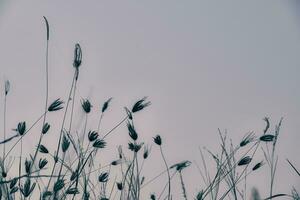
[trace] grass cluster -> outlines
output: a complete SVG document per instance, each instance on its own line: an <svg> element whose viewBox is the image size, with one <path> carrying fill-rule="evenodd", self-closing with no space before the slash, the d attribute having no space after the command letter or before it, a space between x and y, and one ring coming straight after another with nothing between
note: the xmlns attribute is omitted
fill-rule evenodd
<svg viewBox="0 0 300 200"><path fill-rule="evenodd" d="M82 61L82 51L79 44L75 44L73 66L74 72L67 98L65 100L57 99L49 103L48 90L48 58L49 26L48 21L44 17L47 33L46 37L45 88L46 92L44 112L40 116L33 124L29 124L24 121L19 122L14 129L14 135L6 135L6 109L7 98L10 93L10 82L6 80L4 93L3 132L0 147L2 152L0 162L0 199L6 199L10 200L17 199L51 199L55 200L62 199L95 199L104 200L113 199L128 200L149 199L154 200L165 199L169 200L174 199L172 189L173 177L178 176L182 192L182 199L210 200L236 199L250 199L257 200L261 198L257 189L253 188L251 196L247 197L247 178L265 165L269 168L270 175L269 186L269 196L262 199L284 198L299 199L299 193L294 189L289 193L276 193L274 189L276 170L278 162L278 157L276 153L276 145L278 141L282 119L275 127L275 131L270 131L270 124L269 119L265 117L266 127L258 137L252 132L247 134L237 146L228 141L226 133L219 132L221 149L219 153L214 153L206 149L204 150L213 160L215 164L213 172L207 167L207 160L202 149L200 152L202 166L197 166L205 187L196 194L188 194L183 174L184 170L192 164L189 160L170 165L164 153L165 143L160 135L153 136L152 145L148 146L140 139L135 123L136 113L141 112L152 103L145 97L134 103L131 108L124 107L125 117L110 130L104 133L101 128L102 120L109 108L112 98L107 99L103 104L101 109L97 109L99 113L97 129L92 129L88 126L90 118L90 112L94 109L90 99L78 99L76 92ZM125 152L121 144L118 149L118 157L107 164L100 163L96 158L106 146L108 138L116 129L123 125L127 126L129 142L127 146L129 154ZM148 178L144 176L143 168L149 156L151 147L159 149L161 156L156 162L163 162L165 167L162 172L153 178ZM23 153L23 143L27 135L31 133L32 129L41 124L41 129L37 141L36 147L28 156ZM73 124L75 114L74 109L75 101L80 101L84 116L84 130L76 130ZM165 183L161 183L161 191L154 191L147 197L142 197L141 192L146 186L152 184L160 176L166 176ZM63 116L59 130L52 130L51 122L48 121L48 116L58 112L63 112ZM50 151L44 138L50 131L59 133L55 140L57 145L55 151ZM296 176L300 175L296 167L288 159L288 161ZM256 155L258 151L263 151L264 160L257 160ZM18 174L10 170L12 165L18 166ZM111 169L116 167L118 176L112 176ZM12 150L16 149L20 150L19 155L12 155ZM67 155L72 155L73 161L66 160Z"/></svg>

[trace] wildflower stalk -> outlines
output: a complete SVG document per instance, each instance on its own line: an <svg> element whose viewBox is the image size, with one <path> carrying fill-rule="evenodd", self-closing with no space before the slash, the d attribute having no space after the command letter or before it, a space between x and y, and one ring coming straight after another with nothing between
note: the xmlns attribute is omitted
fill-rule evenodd
<svg viewBox="0 0 300 200"><path fill-rule="evenodd" d="M46 56L45 65L45 69L46 75L45 84L46 88L45 86L46 93L45 98L45 115L43 117L42 130L44 126L45 125L47 112L48 108L48 98L49 94L48 90L49 90L48 72L48 68L49 62L48 63L49 51L49 26L48 21L46 17L44 17L44 18L46 25L47 36L46 45L46 53L45 58ZM32 161L32 166L31 164L30 171L33 165L34 166L35 161L38 153L38 148L36 148ZM39 147L42 141L43 135L43 134L41 131L37 147Z"/></svg>

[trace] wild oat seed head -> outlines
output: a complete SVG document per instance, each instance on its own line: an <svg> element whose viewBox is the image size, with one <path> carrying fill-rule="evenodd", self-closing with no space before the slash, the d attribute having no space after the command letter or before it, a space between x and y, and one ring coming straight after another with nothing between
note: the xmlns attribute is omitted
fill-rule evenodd
<svg viewBox="0 0 300 200"><path fill-rule="evenodd" d="M149 101L146 102L147 97L145 97L135 103L131 111L133 113L137 112L141 110L150 105L151 105L151 102Z"/></svg>
<svg viewBox="0 0 300 200"><path fill-rule="evenodd" d="M47 148L43 145L41 143L41 146L40 144L38 148L39 152L46 154L50 153L49 152Z"/></svg>
<svg viewBox="0 0 300 200"><path fill-rule="evenodd" d="M243 158L238 162L238 166L248 165L251 161L253 159L249 156L247 156Z"/></svg>
<svg viewBox="0 0 300 200"><path fill-rule="evenodd" d="M106 142L102 139L98 139L94 141L96 142L93 143L93 147L98 148L105 148L106 144Z"/></svg>
<svg viewBox="0 0 300 200"><path fill-rule="evenodd" d="M133 125L133 124L128 121L127 123L127 127L129 132L129 136L135 141L138 139L138 135Z"/></svg>
<svg viewBox="0 0 300 200"><path fill-rule="evenodd" d="M95 141L98 137L98 133L95 131L89 131L88 134L88 138L90 142L91 142Z"/></svg>
<svg viewBox="0 0 300 200"><path fill-rule="evenodd" d="M49 123L45 123L43 126L42 130L42 134L46 134L49 130L50 128L50 124Z"/></svg>
<svg viewBox="0 0 300 200"><path fill-rule="evenodd" d="M274 140L275 136L270 134L267 134L260 137L260 139L261 141L266 142L272 142Z"/></svg>
<svg viewBox="0 0 300 200"><path fill-rule="evenodd" d="M113 98L110 98L106 101L105 101L102 107L102 111L101 109L102 113L104 113L106 111L112 99Z"/></svg>
<svg viewBox="0 0 300 200"><path fill-rule="evenodd" d="M48 107L48 111L50 112L57 111L63 108L62 105L64 102L59 99L57 99Z"/></svg>
<svg viewBox="0 0 300 200"><path fill-rule="evenodd" d="M108 178L109 174L106 172L102 173L101 173L98 178L98 181L102 183L105 182L109 181L108 180Z"/></svg>
<svg viewBox="0 0 300 200"><path fill-rule="evenodd" d="M82 107L85 112L86 113L90 113L92 105L91 104L89 100L87 99L83 99L81 103Z"/></svg>
<svg viewBox="0 0 300 200"><path fill-rule="evenodd" d="M25 134L26 130L26 122L19 122L17 128L17 132L20 134L18 135L22 135L21 136Z"/></svg>
<svg viewBox="0 0 300 200"><path fill-rule="evenodd" d="M157 135L152 139L154 139L154 143L155 143L160 146L162 144L162 140L160 136L161 135Z"/></svg>
<svg viewBox="0 0 300 200"><path fill-rule="evenodd" d="M258 169L263 166L264 162L263 164L263 161L262 161L258 163L251 169L254 171Z"/></svg>

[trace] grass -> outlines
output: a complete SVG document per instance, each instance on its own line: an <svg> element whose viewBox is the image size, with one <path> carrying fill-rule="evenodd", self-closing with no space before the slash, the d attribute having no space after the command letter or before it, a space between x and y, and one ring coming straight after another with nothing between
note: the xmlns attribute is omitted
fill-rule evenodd
<svg viewBox="0 0 300 200"><path fill-rule="evenodd" d="M0 164L0 199L6 199L10 200L19 199L23 200L30 199L52 200L65 199L96 199L105 200L110 199L131 200L146 199L141 193L145 187L155 183L158 178L165 177L165 182L160 183L161 191L154 191L146 198L151 200L179 199L173 195L172 187L174 182L174 177L178 176L182 194L181 198L186 200L191 199L201 200L208 199L214 200L233 199L248 199L247 190L251 191L251 200L264 199L286 198L299 200L299 194L294 187L289 193L276 193L273 188L276 183L276 171L278 163L277 147L282 119L275 127L274 135L270 132L270 120L265 117L266 126L261 135L256 136L252 131L244 136L238 145L234 145L228 138L227 133L222 133L219 129L220 143L220 152L214 153L206 149L200 149L200 157L202 161L202 166L187 160L170 166L164 151L166 144L160 135L154 136L150 148L141 139L135 125L136 114L145 110L152 104L146 97L140 99L133 104L131 108L125 108L125 117L107 132L103 133L102 129L102 120L110 109L112 98L108 98L103 104L102 108L98 109L97 129L93 130L89 125L91 118L90 113L94 108L90 99L77 99L76 93L82 62L82 51L79 44L75 44L73 66L74 72L67 95L65 100L57 99L49 104L48 77L48 49L50 34L50 27L48 21L44 16L46 27L45 82L45 110L30 126L24 121L19 122L14 129L15 133L11 136L6 135L6 123L7 103L10 92L10 81L5 81L3 121L3 137L0 142L2 153ZM118 146L118 158L113 160L108 164L104 164L96 159L106 146L109 138L122 125L127 125L129 142L127 147L130 153L124 153L122 145ZM269 169L269 195L261 198L257 188L248 188L247 177L256 173L265 163ZM205 185L197 194L188 194L188 186L184 180L184 170L192 165L196 165ZM157 148L161 155L161 159L157 158L157 162L162 162L166 168L153 178L145 178L143 170L152 148ZM51 123L46 121L49 115L56 115L57 112L64 112L59 130L59 136L52 139L56 141L56 151L48 150L47 142L43 140L52 128ZM24 155L23 148L27 135L32 133L32 129L40 126L40 131L36 146L29 155ZM82 130L76 129L73 125L74 118L77 114L73 111L77 101L81 102L82 113L84 113L84 126ZM299 179L299 169L287 159L289 167ZM262 151L264 155L264 160L258 160L256 156L258 151ZM214 163L214 170L208 167L207 162L211 157ZM11 154L16 148L20 149L18 157ZM18 172L14 173L11 169L13 165L18 166ZM71 163L66 160L67 156L72 158ZM117 173L112 173L117 168Z"/></svg>

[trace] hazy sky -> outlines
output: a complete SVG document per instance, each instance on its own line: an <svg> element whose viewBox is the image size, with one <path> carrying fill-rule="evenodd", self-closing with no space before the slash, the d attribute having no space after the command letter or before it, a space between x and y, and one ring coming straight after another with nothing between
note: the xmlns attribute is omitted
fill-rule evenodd
<svg viewBox="0 0 300 200"><path fill-rule="evenodd" d="M198 147L205 146L213 151L219 150L218 128L228 131L228 136L238 143L246 132L253 131L259 136L264 128L263 117L270 116L272 127L284 116L284 120L278 145L279 153L278 181L276 187L278 192L289 192L292 185L300 189L299 180L284 159L288 158L300 169L299 149L300 95L299 89L300 83L300 27L299 4L295 1L260 0L242 1L214 1L210 0L188 1L98 1L57 1L29 1L0 0L0 77L2 83L6 78L11 81L12 87L8 105L8 127L13 129L18 122L24 120L32 123L44 109L45 81L45 26L42 16L46 16L50 24L49 64L50 92L50 99L66 98L73 71L72 64L74 43L80 42L83 52L83 63L80 70L78 97L89 97L97 110L108 97L114 97L110 111L104 120L103 128L107 130L124 117L123 106L130 106L139 98L147 95L152 102L151 107L137 115L137 129L144 140L150 143L153 135L161 134L166 144L165 148L169 164L187 159L201 163ZM189 191L194 194L197 190L201 189L200 176L194 165L185 174ZM128 140L127 130L123 126L110 139L109 144L112 150L119 142L125 145ZM266 168L249 180L260 188L266 188L268 183L267 165ZM152 160L157 160L157 164L144 169L157 173L164 167L157 150L154 146ZM28 148L34 147L34 141L37 137L37 132L29 136ZM77 124L80 124L81 115L78 107ZM58 114L52 120L59 125ZM95 125L97 121L91 121L91 125ZM268 193L261 191L264 196Z"/></svg>

